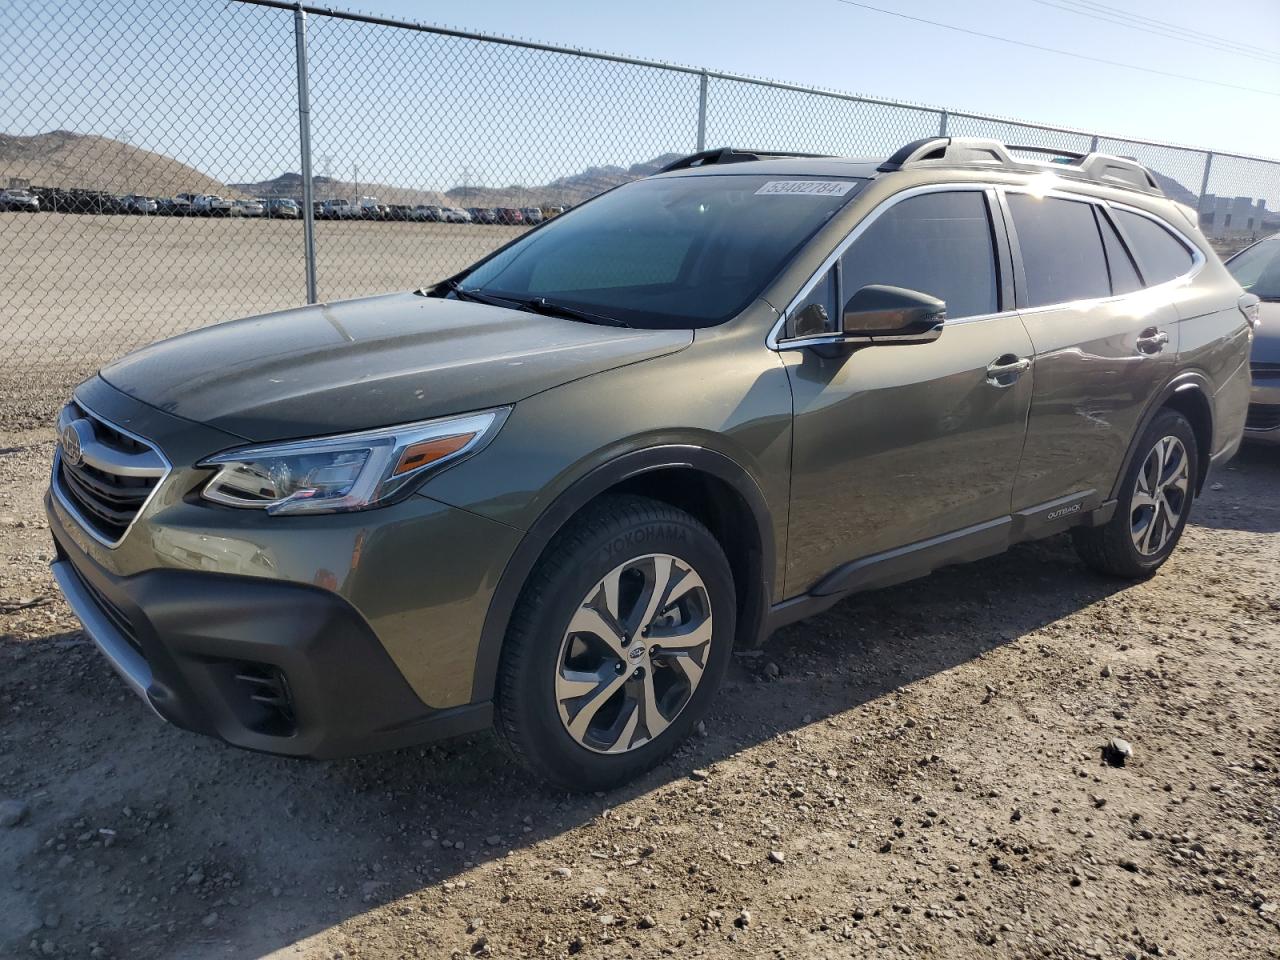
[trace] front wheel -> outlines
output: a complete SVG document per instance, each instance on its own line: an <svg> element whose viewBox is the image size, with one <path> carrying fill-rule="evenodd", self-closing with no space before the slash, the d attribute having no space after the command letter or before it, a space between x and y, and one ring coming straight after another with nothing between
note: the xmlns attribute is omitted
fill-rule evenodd
<svg viewBox="0 0 1280 960"><path fill-rule="evenodd" d="M1161 411L1144 433L1122 483L1115 514L1107 524L1094 528L1075 528L1072 532L1076 550L1088 566L1103 574L1131 579L1143 578L1155 572L1169 558L1185 529L1198 483L1198 448L1195 432L1186 418L1175 410Z"/></svg>
<svg viewBox="0 0 1280 960"><path fill-rule="evenodd" d="M498 730L517 757L545 780L572 791L607 790L637 776L666 758L704 714L729 663L734 634L736 604L732 574L718 542L702 524L683 511L651 499L630 495L604 498L569 523L548 548L526 584L511 621L500 667L496 704Z"/></svg>

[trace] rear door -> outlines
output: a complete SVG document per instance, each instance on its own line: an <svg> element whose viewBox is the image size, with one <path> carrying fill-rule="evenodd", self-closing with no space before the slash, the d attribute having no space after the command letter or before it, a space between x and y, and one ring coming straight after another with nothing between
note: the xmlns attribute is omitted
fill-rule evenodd
<svg viewBox="0 0 1280 960"><path fill-rule="evenodd" d="M1041 195L1009 188L1003 192L1018 264L1019 306L1035 350L1034 385L1026 444L1013 495L1013 509L1031 524L1062 519L1091 509L1108 498L1132 439L1150 402L1171 377L1178 352L1179 319L1167 289L1144 288L1143 278L1107 203L1070 195Z"/></svg>
<svg viewBox="0 0 1280 960"><path fill-rule="evenodd" d="M1012 304L1012 271L1003 232L993 222L994 190L949 185L907 191L868 216L789 310L779 346L791 381L794 401L792 500L785 590L792 597L813 588L823 576L852 561L874 560L900 548L935 549L926 541L961 530L989 540L1001 549L1031 396L1028 370L1032 344ZM824 348L818 344L837 330L842 306L862 285L896 285L945 299L948 318L939 339L929 343ZM820 304L828 320L827 329L795 329L794 323L810 304Z"/></svg>

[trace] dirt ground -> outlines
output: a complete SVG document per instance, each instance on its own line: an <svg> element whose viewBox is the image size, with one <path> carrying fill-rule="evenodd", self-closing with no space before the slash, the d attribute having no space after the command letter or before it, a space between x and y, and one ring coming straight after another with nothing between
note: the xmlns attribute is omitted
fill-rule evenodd
<svg viewBox="0 0 1280 960"><path fill-rule="evenodd" d="M52 448L46 430L0 430L0 932L0 957L180 958L705 957L1245 958L1280 958L1280 584L1280 450L1246 450L1199 503L1182 546L1158 577L1132 586L1088 574L1062 537L849 602L775 635L759 656L740 656L702 735L641 782L608 795L565 796L528 781L489 736L345 762L309 763L250 754L165 726L131 695L81 634L46 572L51 547L38 505ZM1119 769L1102 763L1101 748L1116 735L1132 743L1133 759Z"/></svg>

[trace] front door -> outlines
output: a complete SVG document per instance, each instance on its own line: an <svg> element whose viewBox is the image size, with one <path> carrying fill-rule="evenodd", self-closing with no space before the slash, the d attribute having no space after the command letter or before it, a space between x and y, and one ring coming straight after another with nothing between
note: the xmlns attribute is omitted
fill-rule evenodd
<svg viewBox="0 0 1280 960"><path fill-rule="evenodd" d="M794 397L792 494L785 592L797 596L843 564L1008 517L1031 395L1031 341L1012 306L1007 257L991 219L994 192L953 187L911 191L861 225L840 257L789 310L781 345ZM930 343L834 349L802 345L824 331L794 328L795 319L816 301L831 320L825 333L835 332L842 305L862 286L882 283L927 293L946 301L948 318L940 338Z"/></svg>

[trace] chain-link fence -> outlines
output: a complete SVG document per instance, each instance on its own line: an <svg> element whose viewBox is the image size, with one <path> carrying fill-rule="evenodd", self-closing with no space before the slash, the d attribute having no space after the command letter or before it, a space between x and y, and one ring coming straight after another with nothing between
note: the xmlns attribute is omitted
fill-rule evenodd
<svg viewBox="0 0 1280 960"><path fill-rule="evenodd" d="M537 222L621 182L652 172L675 156L718 145L866 156L886 155L907 141L938 134L994 137L1007 143L1129 155L1154 170L1168 195L1198 208L1205 231L1225 252L1280 227L1280 162L1130 140L655 63L261 0L82 0L29 0L12 6L0 54L0 212L0 330L5 344L0 403L42 417L74 381L131 347L204 324L298 304L419 286L447 275Z"/></svg>

